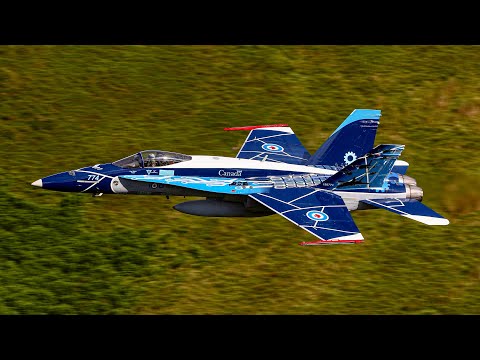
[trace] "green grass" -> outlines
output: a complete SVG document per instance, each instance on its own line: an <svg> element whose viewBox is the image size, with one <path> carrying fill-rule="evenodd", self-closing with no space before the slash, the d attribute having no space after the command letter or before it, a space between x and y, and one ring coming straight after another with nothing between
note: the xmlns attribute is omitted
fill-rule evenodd
<svg viewBox="0 0 480 360"><path fill-rule="evenodd" d="M477 152L480 148L480 46L0 46L0 314L480 314L480 161ZM425 191L424 203L450 219L447 227L429 227L385 211L353 212L353 216L366 240L364 244L352 246L300 247L297 242L313 240L311 235L276 215L262 218L202 218L182 214L170 208L184 198L109 195L94 199L88 195L50 192L30 186L31 182L46 175L93 164L116 160L142 149L161 149L185 153L234 156L247 133L222 131L223 127L287 122L311 152L315 151L354 108L377 108L383 111L376 143L399 143L407 145L401 157L410 163L409 173Z"/></svg>

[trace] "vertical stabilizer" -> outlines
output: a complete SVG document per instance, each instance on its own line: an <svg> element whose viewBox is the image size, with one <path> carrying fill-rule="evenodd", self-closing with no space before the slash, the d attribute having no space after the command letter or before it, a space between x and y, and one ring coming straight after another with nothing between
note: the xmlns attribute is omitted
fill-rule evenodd
<svg viewBox="0 0 480 360"><path fill-rule="evenodd" d="M341 167L348 165L371 150L373 147L381 113L381 110L359 109L355 109L316 152L308 161L306 165L325 165Z"/></svg>

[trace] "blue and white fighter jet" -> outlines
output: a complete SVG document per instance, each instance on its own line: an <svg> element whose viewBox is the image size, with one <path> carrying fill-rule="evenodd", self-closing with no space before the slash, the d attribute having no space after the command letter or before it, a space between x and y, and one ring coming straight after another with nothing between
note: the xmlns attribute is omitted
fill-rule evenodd
<svg viewBox="0 0 480 360"><path fill-rule="evenodd" d="M202 200L187 201L176 205L174 209L187 214L217 217L252 217L278 214L314 235L318 239L300 245L342 244L363 242L363 237L350 215L349 211L380 208L429 225L447 225L449 221L422 203L423 191L416 183L415 179L405 175L409 164L398 159L405 145L387 144L373 146L381 114L380 110L355 109L313 155L308 152L288 125L282 124L228 128L224 130L250 130L249 135L235 158L214 156L190 155L158 150L145 150L111 163L100 164L51 175L33 182L32 185L51 190L90 193L94 196L105 194L131 194L202 197Z"/></svg>

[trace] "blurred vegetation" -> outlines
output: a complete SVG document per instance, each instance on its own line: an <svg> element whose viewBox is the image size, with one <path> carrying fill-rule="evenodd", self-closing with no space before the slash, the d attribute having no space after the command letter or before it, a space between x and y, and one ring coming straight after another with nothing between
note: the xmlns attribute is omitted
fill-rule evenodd
<svg viewBox="0 0 480 360"><path fill-rule="evenodd" d="M476 46L0 46L0 171L0 314L480 314L480 160L476 153L480 147L480 48ZM57 193L32 187L29 183L47 175L92 164L112 161L144 149L161 149L185 153L235 156L247 133L222 132L223 127L287 122L311 152L315 151L354 108L382 108L382 117L376 143L399 143L407 145L401 157L410 163L409 173L425 191L424 203L450 219L449 227L429 227L385 211L353 212L353 217L367 241L359 246L301 247L296 243L311 240L311 235L276 215L263 218L201 218L175 212L171 207L185 199L147 196L104 196L96 199L84 194Z"/></svg>

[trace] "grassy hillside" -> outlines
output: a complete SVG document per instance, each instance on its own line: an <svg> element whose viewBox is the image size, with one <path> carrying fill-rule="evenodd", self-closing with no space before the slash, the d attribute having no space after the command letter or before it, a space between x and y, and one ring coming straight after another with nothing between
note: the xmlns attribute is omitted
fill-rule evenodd
<svg viewBox="0 0 480 360"><path fill-rule="evenodd" d="M480 47L471 46L0 46L0 310L1 314L480 314L480 160L476 153L480 148ZM382 116L376 143L399 143L407 145L400 159L410 162L409 173L425 191L424 203L450 219L449 227L429 227L385 211L353 212L353 216L366 240L364 244L352 246L300 247L297 243L313 239L311 235L276 215L263 218L202 218L182 214L170 208L184 198L109 195L94 199L88 195L50 192L30 186L30 182L53 173L118 159L142 149L160 149L192 154L235 155L247 133L222 131L223 127L287 122L312 153L354 108L382 108Z"/></svg>

